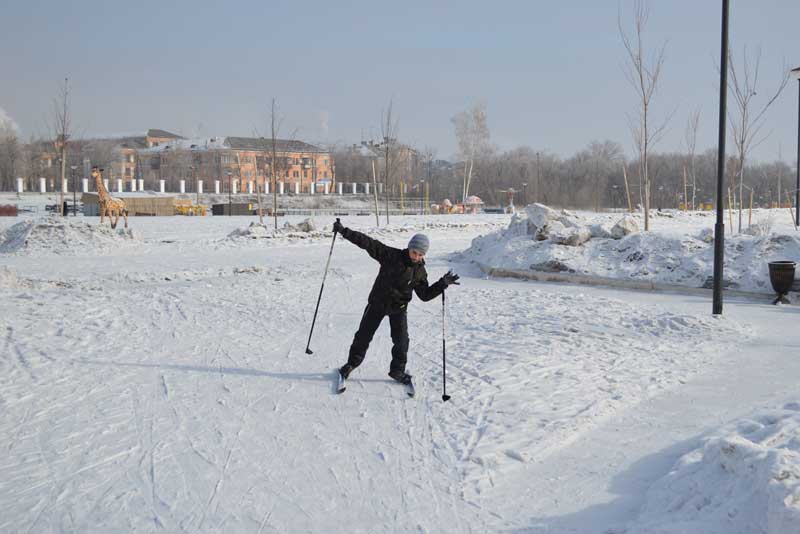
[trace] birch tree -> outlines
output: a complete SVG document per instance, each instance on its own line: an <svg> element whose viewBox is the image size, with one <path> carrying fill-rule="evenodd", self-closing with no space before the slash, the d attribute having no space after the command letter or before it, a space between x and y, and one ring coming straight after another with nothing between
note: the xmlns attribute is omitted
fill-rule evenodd
<svg viewBox="0 0 800 534"><path fill-rule="evenodd" d="M691 202L691 210L695 210L696 194L696 157L697 135L700 119L700 108L691 113L687 121L685 132L685 140L687 148L688 171L688 175L691 182L692 191ZM689 201L684 197L684 203Z"/></svg>
<svg viewBox="0 0 800 534"><path fill-rule="evenodd" d="M283 118L278 115L278 111L276 98L273 97L271 101L270 114L270 123L271 143L270 147L271 157L270 165L273 202L273 208L272 208L274 224L274 229L278 230L277 213L277 178L278 174L285 166L285 157L281 157L279 162L277 143L277 139L283 120Z"/></svg>
<svg viewBox="0 0 800 534"><path fill-rule="evenodd" d="M476 156L488 146L490 134L487 124L487 114L484 104L475 104L470 108L455 115L452 120L461 155L464 160L464 167L462 197L462 202L466 202L472 180Z"/></svg>
<svg viewBox="0 0 800 534"><path fill-rule="evenodd" d="M650 151L663 135L667 124L667 119L657 125L653 125L652 100L657 90L665 56L665 43L655 49L649 59L644 42L645 29L649 18L649 10L643 0L635 0L633 10L633 31L632 35L624 30L621 10L618 16L618 27L621 39L626 52L626 61L624 67L624 73L627 80L636 91L638 102L638 109L636 115L629 115L629 124L639 158L639 172L643 190L643 196L645 231L649 231L649 216L651 183L648 166L648 158Z"/></svg>
<svg viewBox="0 0 800 534"><path fill-rule="evenodd" d="M733 54L729 53L729 70L730 76L728 84L734 98L735 106L728 116L731 133L737 152L736 170L739 174L739 207L738 232L742 232L743 201L743 195L746 158L750 151L767 137L768 133L762 133L762 129L765 124L765 113L777 99L789 81L788 68L784 65L781 71L783 75L781 81L773 92L768 93L767 98L760 107L755 104L760 72L761 49L758 48L752 64L749 57L745 46L741 58L741 67L736 67Z"/></svg>
<svg viewBox="0 0 800 534"><path fill-rule="evenodd" d="M58 97L53 100L52 130L54 134L53 145L55 151L59 154L60 162L60 184L59 188L60 192L59 213L64 217L64 189L63 185L66 177L67 151L67 145L71 136L71 119L69 105L69 87L68 78L65 78Z"/></svg>
<svg viewBox="0 0 800 534"><path fill-rule="evenodd" d="M381 151L384 161L384 190L386 217L386 223L389 224L389 204L390 184L392 184L396 169L398 165L398 143L397 139L398 129L398 120L393 117L393 100L390 99L387 109L382 112L381 121L381 130L382 140ZM376 198L377 200L377 191L375 191Z"/></svg>

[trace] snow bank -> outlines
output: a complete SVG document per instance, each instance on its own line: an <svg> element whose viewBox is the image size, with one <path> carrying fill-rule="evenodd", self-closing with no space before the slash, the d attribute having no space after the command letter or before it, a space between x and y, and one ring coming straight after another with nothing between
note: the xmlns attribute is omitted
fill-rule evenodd
<svg viewBox="0 0 800 534"><path fill-rule="evenodd" d="M649 489L640 516L627 526L626 533L674 534L690 532L709 534L740 532L756 532L768 534L784 534L800 531L800 403L791 403L781 409L762 412L753 417L732 423L705 439L701 446L682 457L670 472Z"/></svg>
<svg viewBox="0 0 800 534"><path fill-rule="evenodd" d="M313 218L308 218L296 224L285 222L283 227L275 230L271 222L263 224L256 222L251 222L249 226L238 228L229 233L227 237L217 243L218 246L225 247L243 245L254 241L269 240L270 242L291 243L299 240L310 241L321 238L329 239L332 235L332 227L330 223L321 227L317 225ZM498 223L490 221L416 221L412 224L406 223L392 224L385 226L368 226L354 225L349 227L378 239L391 239L403 234L410 234L427 231L452 230L459 232L486 229L494 229L499 227Z"/></svg>
<svg viewBox="0 0 800 534"><path fill-rule="evenodd" d="M264 239L287 238L300 238L302 239L326 236L325 232L318 230L312 218L308 218L296 225L285 222L283 228L275 230L273 225L255 222L251 222L248 227L238 228L231 232L226 239L236 241L243 239Z"/></svg>
<svg viewBox="0 0 800 534"><path fill-rule="evenodd" d="M643 281L659 284L681 285L689 287L707 287L713 270L713 230L706 228L695 230L684 227L657 229L646 233L640 232L637 219L627 214L617 218L613 225L606 222L597 224L585 217L564 211L558 212L540 204L534 204L514 216L507 228L474 239L464 255L486 269L571 273L608 279ZM752 225L750 232L725 237L725 285L732 289L768 293L772 293L767 263L776 260L800 260L800 234L771 233L769 222Z"/></svg>
<svg viewBox="0 0 800 534"><path fill-rule="evenodd" d="M95 254L142 243L141 237L130 229L118 228L113 230L107 225L91 225L85 222L59 217L25 220L14 225L0 233L0 253L5 254L17 253L22 254Z"/></svg>
<svg viewBox="0 0 800 534"><path fill-rule="evenodd" d="M4 266L0 268L0 288L5 289L13 289L21 287L23 285L22 281L18 279L17 273L13 270Z"/></svg>

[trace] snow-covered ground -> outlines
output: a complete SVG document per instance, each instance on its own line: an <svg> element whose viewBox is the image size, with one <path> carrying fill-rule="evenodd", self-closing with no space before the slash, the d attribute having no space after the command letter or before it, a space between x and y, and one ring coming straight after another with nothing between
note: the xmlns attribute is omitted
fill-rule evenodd
<svg viewBox="0 0 800 534"><path fill-rule="evenodd" d="M332 217L318 217L311 228L295 217L277 234L255 225L253 217L131 218L130 232L97 229L97 218L0 220L0 312L4 338L0 346L0 531L335 532L526 532L627 533L792 532L800 513L800 430L797 307L768 305L769 299L726 298L724 316L712 318L709 297L489 278L472 263L475 241L504 243L510 215L392 218L392 225L375 230L373 217L344 217L343 223L401 247L415 231L425 231L433 242L427 261L431 282L451 268L462 274L462 285L448 290L446 325L449 403L441 402L441 300L411 304L409 369L417 378L417 398L410 400L387 376L391 339L383 325L345 395L334 394L334 369L343 363L378 267L362 250L340 239L335 246L309 356L304 351L330 243ZM651 239L686 239L713 225L713 215L655 217ZM613 224L619 216L579 213L586 224Z"/></svg>

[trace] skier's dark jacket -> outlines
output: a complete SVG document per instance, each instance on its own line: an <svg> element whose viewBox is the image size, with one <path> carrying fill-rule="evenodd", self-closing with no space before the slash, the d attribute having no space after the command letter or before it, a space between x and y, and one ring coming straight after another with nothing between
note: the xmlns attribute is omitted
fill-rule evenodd
<svg viewBox="0 0 800 534"><path fill-rule="evenodd" d="M344 227L341 233L342 237L368 252L371 257L380 263L380 269L368 298L369 304L377 306L386 314L391 314L404 311L411 300L413 290L422 301L429 301L440 295L444 289L441 280L429 286L424 261L415 264L411 260L407 249L399 249L388 246L359 232Z"/></svg>

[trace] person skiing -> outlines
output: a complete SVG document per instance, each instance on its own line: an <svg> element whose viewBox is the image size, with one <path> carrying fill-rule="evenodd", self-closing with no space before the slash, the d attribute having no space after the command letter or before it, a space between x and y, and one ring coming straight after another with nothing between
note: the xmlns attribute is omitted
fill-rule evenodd
<svg viewBox="0 0 800 534"><path fill-rule="evenodd" d="M424 302L438 297L449 285L458 284L459 276L449 271L433 284L428 284L424 258L429 249L430 241L424 234L417 234L412 237L406 249L399 249L388 246L364 234L345 227L338 220L334 223L333 230L352 243L365 250L374 259L380 263L380 269L368 298L368 302L349 350L348 361L339 370L342 379L347 379L352 371L362 363L374 334L385 316L389 317L393 345L389 376L400 383L410 384L412 376L405 372L409 343L407 321L407 307L412 298L412 290Z"/></svg>

